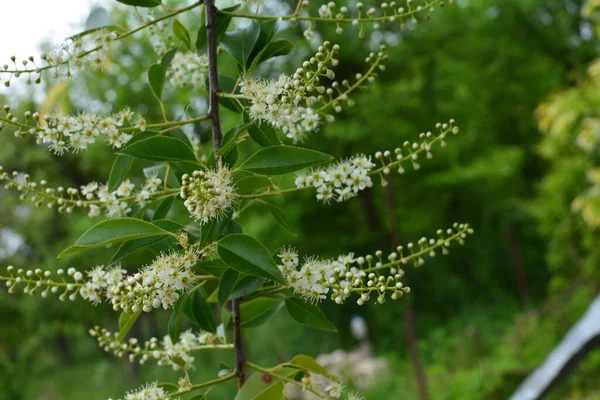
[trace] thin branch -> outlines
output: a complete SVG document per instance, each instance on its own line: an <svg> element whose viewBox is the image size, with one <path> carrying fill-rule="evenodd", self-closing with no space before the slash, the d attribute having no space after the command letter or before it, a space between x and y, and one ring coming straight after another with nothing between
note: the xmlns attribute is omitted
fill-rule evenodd
<svg viewBox="0 0 600 400"><path fill-rule="evenodd" d="M217 41L214 23L214 18L218 10L214 5L213 0L205 0L207 43L207 49L209 72L209 113L212 123L213 146L216 163L221 169L222 165L222 158L216 155L221 148L222 134L219 113L219 89L217 59ZM240 312L240 299L234 299L231 303L232 309L233 331L233 343L235 348L236 360L235 375L237 378L239 389L243 386L245 379L244 367L245 361L245 357L241 333Z"/></svg>

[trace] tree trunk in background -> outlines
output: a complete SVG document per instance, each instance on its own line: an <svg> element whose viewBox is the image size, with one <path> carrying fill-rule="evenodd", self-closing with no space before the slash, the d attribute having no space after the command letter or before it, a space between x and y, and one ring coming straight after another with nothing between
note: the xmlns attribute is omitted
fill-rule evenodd
<svg viewBox="0 0 600 400"><path fill-rule="evenodd" d="M507 227L505 231L506 237L509 245L511 257L515 273L519 295L522 304L525 308L529 302L529 296L527 283L524 265L518 241L511 227Z"/></svg>
<svg viewBox="0 0 600 400"><path fill-rule="evenodd" d="M414 370L417 387L421 400L430 400L426 372L421 360L417 344L416 318L411 299L408 295L404 300L403 322L405 329L405 339L408 349L411 362ZM396 220L395 199L395 181L391 176L387 176L389 183L384 192L386 213L389 223L389 237L393 249L400 243Z"/></svg>

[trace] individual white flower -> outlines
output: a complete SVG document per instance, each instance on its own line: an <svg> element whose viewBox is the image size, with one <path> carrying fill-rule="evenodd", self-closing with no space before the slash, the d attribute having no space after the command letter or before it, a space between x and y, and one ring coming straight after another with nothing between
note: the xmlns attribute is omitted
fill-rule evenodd
<svg viewBox="0 0 600 400"><path fill-rule="evenodd" d="M120 196L121 197L125 197L130 196L132 192L135 187L135 184L131 183L129 179L124 180L119 186L116 191L116 195Z"/></svg>
<svg viewBox="0 0 600 400"><path fill-rule="evenodd" d="M89 217L93 217L97 216L101 214L101 209L98 205L92 204L89 205L89 210L88 215Z"/></svg>
<svg viewBox="0 0 600 400"><path fill-rule="evenodd" d="M329 394L328 395L334 398L340 398L343 390L343 386L338 382L334 381L330 383L325 387L325 391Z"/></svg>

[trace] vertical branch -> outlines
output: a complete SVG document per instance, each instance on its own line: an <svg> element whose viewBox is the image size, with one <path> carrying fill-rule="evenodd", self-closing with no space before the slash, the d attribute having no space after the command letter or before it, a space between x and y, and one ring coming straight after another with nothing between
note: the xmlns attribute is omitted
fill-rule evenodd
<svg viewBox="0 0 600 400"><path fill-rule="evenodd" d="M213 146L216 163L220 169L222 166L222 158L217 156L217 152L221 148L222 134L220 122L218 98L219 84L218 79L217 56L217 42L216 33L214 27L214 17L218 10L215 6L213 0L205 0L206 25L207 37L207 50L209 69L209 84L210 88L209 105L209 113L212 124ZM245 379L244 367L245 361L245 357L241 333L240 308L239 298L231 301L231 306L233 325L233 341L235 349L236 361L235 373L238 379L238 387L241 388Z"/></svg>

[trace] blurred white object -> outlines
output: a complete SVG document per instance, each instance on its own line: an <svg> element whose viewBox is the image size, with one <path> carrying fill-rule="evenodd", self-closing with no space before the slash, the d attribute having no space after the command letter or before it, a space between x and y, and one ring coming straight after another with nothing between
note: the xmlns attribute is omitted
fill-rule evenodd
<svg viewBox="0 0 600 400"><path fill-rule="evenodd" d="M354 338L360 341L366 340L367 338L368 330L366 322L361 316L353 316L351 320L351 332Z"/></svg>

